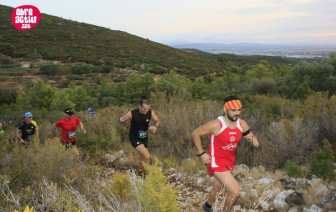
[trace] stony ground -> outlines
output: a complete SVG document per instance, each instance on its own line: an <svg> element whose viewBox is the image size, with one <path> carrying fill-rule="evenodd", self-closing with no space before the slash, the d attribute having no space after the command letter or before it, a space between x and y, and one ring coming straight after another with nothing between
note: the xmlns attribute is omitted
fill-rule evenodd
<svg viewBox="0 0 336 212"><path fill-rule="evenodd" d="M174 169L168 169L164 170L164 174L167 178L167 182L174 188L177 190L177 199L180 206L181 212L199 212L203 211L202 206L206 200L208 193L205 189L209 189L211 183L210 180L207 182L200 182L203 184L199 186L194 182L197 182L197 175L195 176L189 175L185 173L182 173ZM104 167L104 173L102 173L102 179L99 180L103 184L111 183L113 179L113 175L116 173L125 173L133 169L134 171L134 166L131 164L110 163L105 161L100 162Z"/></svg>
<svg viewBox="0 0 336 212"><path fill-rule="evenodd" d="M336 212L336 184L334 183L323 185L321 179L315 177L311 179L291 178L290 177L268 172L262 167L254 167L250 171L248 167L242 164L236 167L236 178L240 184L242 189L241 196L232 211L249 212L255 212L259 211L270 212L278 212L285 211L298 212L302 211L307 212ZM193 174L187 172L178 170L173 168L163 170L164 175L167 177L167 181L177 192L177 200L180 206L181 212L196 212L203 211L202 206L207 199L210 190L212 185L213 179L208 176L205 169ZM100 182L103 186L108 183L112 183L114 174L130 172L135 170L135 165L123 160L116 160L111 158L106 160L101 161L100 165L104 167ZM311 202L305 202L306 199ZM303 196L307 197L304 200ZM328 204L322 203L323 201Z"/></svg>

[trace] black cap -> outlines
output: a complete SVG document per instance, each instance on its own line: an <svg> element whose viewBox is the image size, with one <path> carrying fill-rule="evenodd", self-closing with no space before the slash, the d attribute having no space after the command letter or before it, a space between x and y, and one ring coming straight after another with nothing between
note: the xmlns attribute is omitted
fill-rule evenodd
<svg viewBox="0 0 336 212"><path fill-rule="evenodd" d="M65 113L69 115L72 116L74 113L73 109L69 108L67 108L64 110L64 114Z"/></svg>

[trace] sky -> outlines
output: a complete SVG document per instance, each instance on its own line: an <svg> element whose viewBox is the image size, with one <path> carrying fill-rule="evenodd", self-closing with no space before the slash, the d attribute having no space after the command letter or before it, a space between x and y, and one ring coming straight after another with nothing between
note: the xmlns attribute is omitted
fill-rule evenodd
<svg viewBox="0 0 336 212"><path fill-rule="evenodd" d="M13 7L24 5L33 5L39 9L41 13L52 15L71 20L106 27L112 30L124 31L134 35L167 45L198 43L219 43L223 44L240 43L283 44L329 44L336 45L336 0L168 0L60 0L0 0L0 4Z"/></svg>

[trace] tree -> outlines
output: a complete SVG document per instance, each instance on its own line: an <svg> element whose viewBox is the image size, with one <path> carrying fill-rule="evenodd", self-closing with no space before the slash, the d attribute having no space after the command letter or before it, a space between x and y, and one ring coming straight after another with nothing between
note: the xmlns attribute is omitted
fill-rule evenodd
<svg viewBox="0 0 336 212"><path fill-rule="evenodd" d="M141 82L143 89L143 95L149 98L150 98L150 93L153 88L153 87L155 83L153 76L150 74L149 73L145 74L145 75L141 77Z"/></svg>
<svg viewBox="0 0 336 212"><path fill-rule="evenodd" d="M334 162L335 156L329 143L328 140L324 140L323 143L324 145L321 151L312 153L311 170L312 173L322 177L325 179L334 180L336 179L336 175L334 171Z"/></svg>
<svg viewBox="0 0 336 212"><path fill-rule="evenodd" d="M298 99L303 100L305 99L315 91L311 90L307 81L305 81L300 85L298 86L293 96L294 99Z"/></svg>
<svg viewBox="0 0 336 212"><path fill-rule="evenodd" d="M181 76L177 75L175 71L171 70L170 71L169 73L165 73L158 81L155 86L155 88L156 90L165 92L166 96L166 100L169 101L171 96L175 93L173 92L179 92L183 90L187 90L191 83L190 80L187 79Z"/></svg>
<svg viewBox="0 0 336 212"><path fill-rule="evenodd" d="M29 104L33 107L39 109L45 108L45 109L49 110L53 100L55 92L55 88L50 85L45 85L43 81L41 80L37 80L39 81L36 81L31 89L30 88L28 92L28 96ZM21 96L23 94L22 92Z"/></svg>
<svg viewBox="0 0 336 212"><path fill-rule="evenodd" d="M74 103L77 110L85 110L90 107L97 108L98 106L98 100L94 97L89 96L86 91L83 87L75 87L77 88L70 87L72 88L68 88L66 92L67 92L70 97L72 102Z"/></svg>
<svg viewBox="0 0 336 212"><path fill-rule="evenodd" d="M208 87L209 87L204 81L204 79L199 77L198 79L197 77L191 85L189 90L191 93L193 98L199 99L202 98L207 97L209 92L208 91Z"/></svg>
<svg viewBox="0 0 336 212"><path fill-rule="evenodd" d="M122 84L124 88L123 97L124 102L133 104L138 102L142 97L146 95L145 88L142 83L143 82L139 76L134 73L131 73L129 77L127 77L126 82Z"/></svg>
<svg viewBox="0 0 336 212"><path fill-rule="evenodd" d="M224 96L226 96L228 92L228 86L226 81L224 77L219 77L221 78L215 78L211 83L209 87L209 97L212 99L222 100Z"/></svg>
<svg viewBox="0 0 336 212"><path fill-rule="evenodd" d="M11 89L0 87L0 105L8 104L13 103L17 102L16 101L17 95L14 89Z"/></svg>
<svg viewBox="0 0 336 212"><path fill-rule="evenodd" d="M54 95L54 97L51 104L50 109L53 111L63 111L64 109L65 108L69 108L67 107L73 108L75 107L75 103L73 103L70 99L70 94L65 91L56 91Z"/></svg>
<svg viewBox="0 0 336 212"><path fill-rule="evenodd" d="M304 61L294 66L292 74L292 84L293 82L295 87L296 87L306 81L311 89L315 91L324 91L331 90L333 94L334 92L335 85L331 84L335 81L332 80L334 70L332 65L326 61L324 61L320 63L316 62L310 63L306 61Z"/></svg>
<svg viewBox="0 0 336 212"><path fill-rule="evenodd" d="M255 79L251 84L252 90L254 94L270 94L275 93L276 89L276 83L274 79L269 77L267 78Z"/></svg>
<svg viewBox="0 0 336 212"><path fill-rule="evenodd" d="M262 60L257 64L252 67L252 69L247 70L245 74L245 79L247 82L251 82L254 79L259 79L267 77L273 77L273 75L270 64L266 60Z"/></svg>

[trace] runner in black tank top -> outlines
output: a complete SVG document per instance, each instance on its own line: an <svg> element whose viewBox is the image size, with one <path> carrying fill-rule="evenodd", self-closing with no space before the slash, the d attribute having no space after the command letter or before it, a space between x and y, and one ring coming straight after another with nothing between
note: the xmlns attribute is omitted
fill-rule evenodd
<svg viewBox="0 0 336 212"><path fill-rule="evenodd" d="M131 119L131 124L129 136L129 139L133 147L139 152L140 156L140 163L137 169L138 173L142 173L145 171L142 163L148 163L150 159L150 155L148 151L148 129L154 133L156 132L160 124L160 122L156 114L150 109L150 105L148 99L142 99L139 104L139 108L128 112L125 116L120 117L120 122L124 122ZM153 119L156 125L150 126L150 120Z"/></svg>
<svg viewBox="0 0 336 212"><path fill-rule="evenodd" d="M130 129L129 138L132 144L132 146L136 148L139 144L143 143L146 148L148 147L148 133L149 123L151 119L151 114L152 112L149 108L149 111L145 114L140 113L139 109L136 109L132 111L131 112L132 117Z"/></svg>

